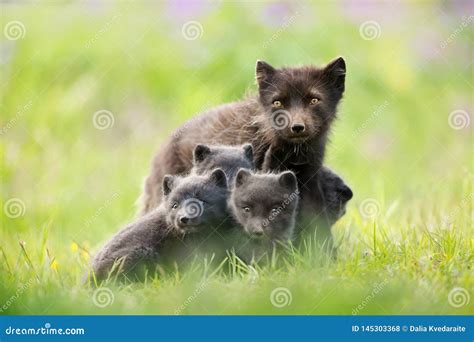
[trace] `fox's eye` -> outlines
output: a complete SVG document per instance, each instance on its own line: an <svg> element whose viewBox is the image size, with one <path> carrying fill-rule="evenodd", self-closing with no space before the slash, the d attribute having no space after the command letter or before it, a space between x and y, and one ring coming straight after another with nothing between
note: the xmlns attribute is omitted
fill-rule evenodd
<svg viewBox="0 0 474 342"><path fill-rule="evenodd" d="M250 212L250 207L247 206L242 208L243 212L248 213Z"/></svg>
<svg viewBox="0 0 474 342"><path fill-rule="evenodd" d="M282 105L281 101L277 100L275 102L274 100L272 104L274 108L278 108L282 107Z"/></svg>
<svg viewBox="0 0 474 342"><path fill-rule="evenodd" d="M313 98L310 100L310 104L312 105L316 105L320 100L317 98Z"/></svg>
<svg viewBox="0 0 474 342"><path fill-rule="evenodd" d="M272 214L274 215L278 214L278 209L277 208L273 208L271 211Z"/></svg>
<svg viewBox="0 0 474 342"><path fill-rule="evenodd" d="M176 201L174 204L173 202L172 209L174 210L178 208L178 204Z"/></svg>

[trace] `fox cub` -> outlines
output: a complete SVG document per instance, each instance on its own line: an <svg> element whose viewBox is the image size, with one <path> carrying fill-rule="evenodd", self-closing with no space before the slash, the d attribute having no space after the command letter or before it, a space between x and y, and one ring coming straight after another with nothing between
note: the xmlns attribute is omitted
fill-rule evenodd
<svg viewBox="0 0 474 342"><path fill-rule="evenodd" d="M161 263L172 262L180 258L187 256L190 252L182 242L187 234L204 234L213 227L218 226L226 217L226 203L228 196L227 180L224 172L220 169L216 169L211 172L200 175L192 175L184 177L166 175L163 180L163 200L158 208L125 227L109 240L94 258L92 265L94 275L97 280L102 280L112 275L120 274L130 278L141 277L146 268L152 269Z"/></svg>
<svg viewBox="0 0 474 342"><path fill-rule="evenodd" d="M292 241L299 198L299 194L296 175L289 170L278 174L257 174L241 168L237 173L230 197L229 208L234 218L245 234L236 231L234 245L237 254L244 260L248 262L259 259L264 253L272 249L279 242Z"/></svg>
<svg viewBox="0 0 474 342"><path fill-rule="evenodd" d="M225 236L225 232L214 234L218 229L223 230L230 225L227 208L227 201L229 197L228 180L233 180L238 169L243 168L253 169L253 163L252 148L250 144L240 146L218 146L196 145L193 155L194 167L190 175L184 177L167 175L163 179L161 187L163 200L159 206L153 211L133 222L113 236L98 253L94 259L92 266L96 279L101 280L115 274L125 275L129 278L140 277L144 274L145 269L153 269L159 264L182 260L207 247L211 253L219 251L210 243L215 242L214 235Z"/></svg>
<svg viewBox="0 0 474 342"><path fill-rule="evenodd" d="M253 156L253 149L251 144L245 144L240 146L212 145L208 145L198 144L195 148L193 154L193 165L192 172L200 174L216 168L222 169L226 175L230 185L236 175L238 170L242 168L252 170L254 169Z"/></svg>

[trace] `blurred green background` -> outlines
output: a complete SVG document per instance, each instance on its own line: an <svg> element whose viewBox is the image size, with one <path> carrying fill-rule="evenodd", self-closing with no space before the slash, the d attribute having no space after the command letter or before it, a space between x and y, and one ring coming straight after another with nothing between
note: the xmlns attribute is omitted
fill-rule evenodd
<svg viewBox="0 0 474 342"><path fill-rule="evenodd" d="M432 1L207 2L195 1L145 2L74 1L1 2L0 95L1 160L0 305L31 278L33 284L4 312L21 313L135 312L144 313L169 312L194 290L193 281L172 280L115 294L115 304L101 311L91 303L89 292L80 286L80 278L87 269L88 256L122 225L137 216L137 201L154 152L176 127L206 108L241 98L247 92L255 91L254 69L257 58L275 65L325 64L337 56L344 56L347 64L346 93L329 144L326 163L341 175L356 193L345 216L333 229L341 244L340 260L314 279L297 267L282 274L264 269L260 286L249 296L244 278L216 278L212 291L226 297L231 287L233 305L223 307L220 299L205 290L200 303L188 306L191 313L349 313L370 292L372 275L376 279L391 261L396 265L398 282L380 295L362 313L467 313L473 303L457 308L447 303L448 292L457 286L473 293L473 194L473 2L468 0L452 2ZM284 312L268 305L267 290L278 285L293 288L293 304ZM408 295L404 308L397 307L402 293ZM338 297L332 290L334 282L343 286ZM420 297L413 289L427 290ZM309 310L319 304L322 310Z"/></svg>

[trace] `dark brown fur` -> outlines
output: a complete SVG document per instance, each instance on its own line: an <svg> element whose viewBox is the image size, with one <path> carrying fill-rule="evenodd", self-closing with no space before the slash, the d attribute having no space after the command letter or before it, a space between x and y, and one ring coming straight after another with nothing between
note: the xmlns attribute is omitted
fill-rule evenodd
<svg viewBox="0 0 474 342"><path fill-rule="evenodd" d="M344 91L345 71L345 62L341 57L322 68L310 66L295 68L286 68L276 69L264 62L257 62L256 74L259 87L259 95L237 102L220 106L205 112L181 126L177 131L163 146L153 161L151 172L145 183L143 214L158 206L161 199L161 182L164 174L178 174L191 171L194 147L199 143L211 145L231 145L252 143L256 168L261 168L267 150L272 146L272 163L276 171L291 170L297 175L301 196L302 208L312 213L321 212L324 201L317 190L317 174L322 165L327 139L331 124L336 116L336 109ZM290 120L290 125L281 129L275 129L275 112L282 109ZM304 130L296 133L292 130L293 125L304 125ZM281 108L275 108L274 104L276 100L281 101ZM310 104L313 98L318 99L317 104Z"/></svg>

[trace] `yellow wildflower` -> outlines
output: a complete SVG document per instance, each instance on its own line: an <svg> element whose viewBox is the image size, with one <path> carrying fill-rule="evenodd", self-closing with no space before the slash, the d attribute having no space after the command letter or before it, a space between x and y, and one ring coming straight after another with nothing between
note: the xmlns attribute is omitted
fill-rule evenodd
<svg viewBox="0 0 474 342"><path fill-rule="evenodd" d="M81 254L84 260L89 260L89 253L85 252L87 251L82 251Z"/></svg>
<svg viewBox="0 0 474 342"><path fill-rule="evenodd" d="M51 268L52 269L56 271L58 267L58 264L56 260L53 260L53 261L50 266Z"/></svg>

